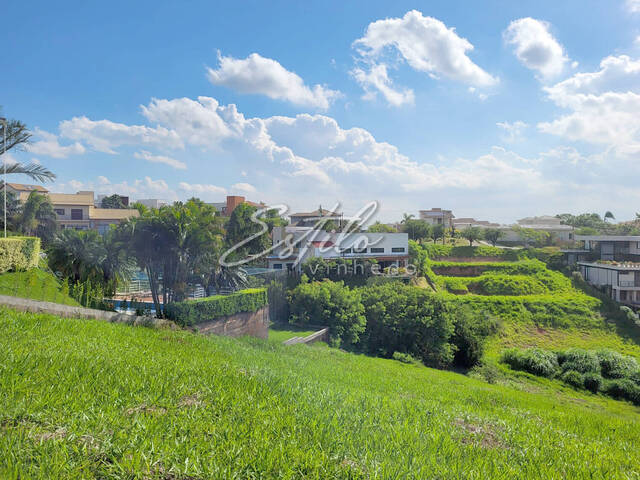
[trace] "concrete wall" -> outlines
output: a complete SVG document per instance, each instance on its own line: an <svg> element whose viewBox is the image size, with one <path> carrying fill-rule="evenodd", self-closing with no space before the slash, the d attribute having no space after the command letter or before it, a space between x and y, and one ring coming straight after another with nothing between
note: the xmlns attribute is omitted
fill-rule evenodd
<svg viewBox="0 0 640 480"><path fill-rule="evenodd" d="M255 312L241 312L233 315L222 317L199 323L195 326L199 333L208 334L212 334L236 337L247 335L253 336L264 339L268 338L269 314L269 308L266 306Z"/></svg>
<svg viewBox="0 0 640 480"><path fill-rule="evenodd" d="M319 341L328 342L329 340L329 328L324 328L320 330L311 334L306 337L294 337L282 342L286 345L301 344L309 344L314 343Z"/></svg>

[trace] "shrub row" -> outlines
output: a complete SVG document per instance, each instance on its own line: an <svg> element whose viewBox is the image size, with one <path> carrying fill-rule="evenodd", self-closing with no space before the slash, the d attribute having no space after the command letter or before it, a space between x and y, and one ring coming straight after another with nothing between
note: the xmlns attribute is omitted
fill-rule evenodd
<svg viewBox="0 0 640 480"><path fill-rule="evenodd" d="M10 237L6 238L0 238L0 274L9 271L22 271L37 267L38 265L40 249L40 239L36 237Z"/></svg>
<svg viewBox="0 0 640 480"><path fill-rule="evenodd" d="M471 282L469 286L474 293L480 293L486 295L507 295L511 296L516 295L533 295L549 293L548 288L538 280L532 276L520 275L492 274L487 274L479 277Z"/></svg>
<svg viewBox="0 0 640 480"><path fill-rule="evenodd" d="M632 401L635 405L640 405L640 366L634 358L622 355L617 352L606 349L591 351L575 348L559 352L553 352L537 348L523 349L510 349L503 352L502 361L508 364L513 369L525 371L540 376L559 379L575 388L588 390L594 393L601 392L612 397Z"/></svg>
<svg viewBox="0 0 640 480"><path fill-rule="evenodd" d="M478 246L460 246L429 244L421 245L417 244L419 248L423 249L428 257L432 259L449 257L454 258L488 257L499 258L506 261L513 261L531 259L537 259L545 263L552 268L560 268L562 265L563 254L558 248L552 247L535 248L507 249L482 245Z"/></svg>
<svg viewBox="0 0 640 480"><path fill-rule="evenodd" d="M235 314L241 312L254 312L267 305L267 291L263 288L255 288L242 290L229 295L217 295L200 299L175 302L167 305L166 311L167 317L182 326L191 326L221 317Z"/></svg>
<svg viewBox="0 0 640 480"><path fill-rule="evenodd" d="M483 315L474 315L471 310L448 302L440 296L422 288L405 285L400 282L375 282L365 287L349 288L342 282L321 281L323 282L302 283L290 292L291 321L300 324L326 325L329 329L331 343L375 355L391 358L395 353L410 355L421 360L424 364L436 367L445 367L453 364L468 367L477 363L482 355L485 339L496 327L495 321Z"/></svg>

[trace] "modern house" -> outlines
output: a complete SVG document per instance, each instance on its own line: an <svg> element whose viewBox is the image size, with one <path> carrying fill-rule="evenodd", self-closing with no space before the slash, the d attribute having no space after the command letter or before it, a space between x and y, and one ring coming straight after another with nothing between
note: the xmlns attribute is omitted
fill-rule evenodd
<svg viewBox="0 0 640 480"><path fill-rule="evenodd" d="M225 217L229 217L238 205L245 204L245 203L249 205L254 206L258 208L264 208L268 206L262 202L259 203L248 201L242 196L228 195L225 202L219 202L209 203L208 205L214 206L221 216Z"/></svg>
<svg viewBox="0 0 640 480"><path fill-rule="evenodd" d="M429 210L419 210L419 218L423 220L432 225L443 225L445 229L449 229L453 227L453 220L455 217L451 210L444 210L441 208L433 208Z"/></svg>
<svg viewBox="0 0 640 480"><path fill-rule="evenodd" d="M150 209L158 209L164 206L170 205L169 204L169 202L165 200L159 199L139 199L134 203L139 203L145 206Z"/></svg>
<svg viewBox="0 0 640 480"><path fill-rule="evenodd" d="M484 220L477 220L473 218L467 217L462 217L460 218L453 218L452 223L454 229L459 230L464 230L465 228L474 227L486 228L495 227L500 227L500 224L491 222Z"/></svg>
<svg viewBox="0 0 640 480"><path fill-rule="evenodd" d="M81 230L97 230L102 234L106 232L110 225L117 224L127 219L139 216L138 211L133 209L104 209L95 207L95 197L93 191L82 191L75 194L52 193L43 187L36 185L30 185L7 183L7 191L12 192L21 203L26 202L30 194L35 191L49 197L56 215L56 220L60 228L71 228Z"/></svg>
<svg viewBox="0 0 640 480"><path fill-rule="evenodd" d="M604 289L615 300L633 306L640 306L640 236L581 235L576 235L576 241L583 242L584 248L579 251L577 264L585 280L589 283Z"/></svg>
<svg viewBox="0 0 640 480"><path fill-rule="evenodd" d="M307 227L289 226L273 228L272 237L274 249L267 258L269 269L299 271L302 264L310 258L319 257L328 260L339 259L352 260L354 264L358 261L375 260L381 270L389 266L404 267L408 266L408 233L352 233L328 232Z"/></svg>

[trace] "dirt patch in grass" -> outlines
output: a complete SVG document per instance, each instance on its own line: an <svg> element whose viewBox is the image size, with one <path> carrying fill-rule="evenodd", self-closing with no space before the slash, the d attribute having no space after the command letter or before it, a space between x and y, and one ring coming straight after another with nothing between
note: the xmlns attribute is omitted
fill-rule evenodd
<svg viewBox="0 0 640 480"><path fill-rule="evenodd" d="M200 398L200 394L196 393L197 394L187 395L182 397L179 401L177 405L180 408L198 407L204 405L205 402Z"/></svg>
<svg viewBox="0 0 640 480"><path fill-rule="evenodd" d="M159 415L163 415L167 413L167 409L159 406L149 405L143 403L141 405L127 409L125 413L130 416L136 414L145 413L143 414Z"/></svg>
<svg viewBox="0 0 640 480"><path fill-rule="evenodd" d="M508 448L497 433L497 428L494 426L486 423L482 424L466 419L460 418L456 418L453 423L462 434L461 442L466 445L472 445L487 449L492 449L497 448L504 449Z"/></svg>
<svg viewBox="0 0 640 480"><path fill-rule="evenodd" d="M60 427L53 431L43 432L35 432L30 435L31 437L40 442L52 440L57 440L65 438L67 436L67 432L64 428Z"/></svg>

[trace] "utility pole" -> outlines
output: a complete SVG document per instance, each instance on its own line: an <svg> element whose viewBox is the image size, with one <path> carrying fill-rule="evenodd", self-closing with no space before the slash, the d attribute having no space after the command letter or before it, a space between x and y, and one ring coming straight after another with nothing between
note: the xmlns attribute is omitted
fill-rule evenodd
<svg viewBox="0 0 640 480"><path fill-rule="evenodd" d="M4 171L3 182L4 216L4 238L8 237L7 236L7 196L6 173L6 164L7 166L6 156L7 128L8 124L6 118L0 117L0 123L3 127L3 167Z"/></svg>

